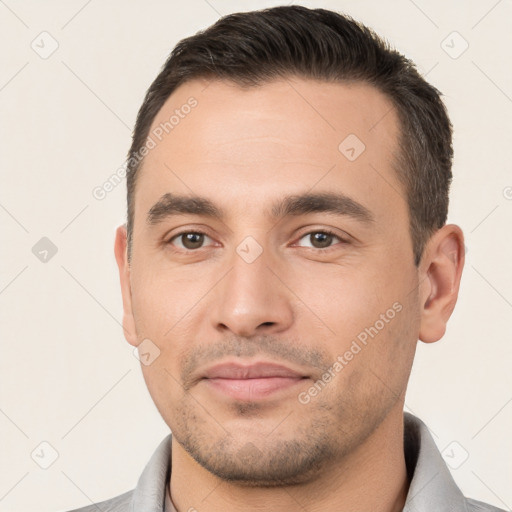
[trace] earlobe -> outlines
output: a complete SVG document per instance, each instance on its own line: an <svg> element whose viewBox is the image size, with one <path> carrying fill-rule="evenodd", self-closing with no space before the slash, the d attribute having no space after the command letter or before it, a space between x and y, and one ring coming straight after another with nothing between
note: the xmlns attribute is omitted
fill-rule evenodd
<svg viewBox="0 0 512 512"><path fill-rule="evenodd" d="M130 268L127 256L127 235L126 226L122 225L117 228L116 232L114 250L116 260L118 265L121 288L123 305L123 319L122 323L125 337L128 342L134 346L138 345L132 308L130 274Z"/></svg>
<svg viewBox="0 0 512 512"><path fill-rule="evenodd" d="M456 225L450 224L442 227L432 236L425 250L425 259L421 266L420 283L420 297L421 319L419 339L427 343L438 341L445 333L447 323L456 305L465 256L464 251L464 238L462 230Z"/></svg>

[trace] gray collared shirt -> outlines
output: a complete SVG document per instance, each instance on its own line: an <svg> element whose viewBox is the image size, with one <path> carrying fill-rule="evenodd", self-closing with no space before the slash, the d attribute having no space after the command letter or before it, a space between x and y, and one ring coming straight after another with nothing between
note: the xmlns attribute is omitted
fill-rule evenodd
<svg viewBox="0 0 512 512"><path fill-rule="evenodd" d="M455 483L426 425L416 417L408 413L404 413L404 448L408 471L412 478L403 512L504 512L503 510L472 499L465 498ZM167 482L169 481L171 456L171 433L158 446L139 479L135 489L105 501L69 512L128 512L176 512L168 492ZM191 503L191 510L201 510L200 497L197 504Z"/></svg>

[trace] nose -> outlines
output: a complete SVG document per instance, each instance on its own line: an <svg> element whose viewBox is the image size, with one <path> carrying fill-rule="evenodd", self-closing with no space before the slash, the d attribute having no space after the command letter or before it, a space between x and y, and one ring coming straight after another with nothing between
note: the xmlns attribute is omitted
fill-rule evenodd
<svg viewBox="0 0 512 512"><path fill-rule="evenodd" d="M235 252L230 260L230 270L216 287L211 309L212 313L211 319L215 328L224 335L229 331L235 335L247 337L265 334L269 335L284 331L289 328L293 321L292 295L283 282L279 275L279 270L264 250L253 262L245 258L242 252Z"/></svg>

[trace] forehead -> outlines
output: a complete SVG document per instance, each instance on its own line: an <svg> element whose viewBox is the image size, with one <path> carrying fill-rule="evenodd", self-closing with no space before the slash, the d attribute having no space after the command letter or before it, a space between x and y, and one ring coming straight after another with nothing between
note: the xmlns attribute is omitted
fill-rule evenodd
<svg viewBox="0 0 512 512"><path fill-rule="evenodd" d="M404 213L406 202L392 166L399 133L397 116L390 100L373 87L359 83L331 83L295 78L278 80L253 87L244 88L226 81L194 80L183 84L170 96L153 121L149 134L152 148L144 158L137 184L136 212L144 213L166 192L176 191L225 199L226 204L245 209L260 208L266 199L270 202L285 194L302 193L313 188L317 191L336 190L345 194L359 197L392 214Z"/></svg>

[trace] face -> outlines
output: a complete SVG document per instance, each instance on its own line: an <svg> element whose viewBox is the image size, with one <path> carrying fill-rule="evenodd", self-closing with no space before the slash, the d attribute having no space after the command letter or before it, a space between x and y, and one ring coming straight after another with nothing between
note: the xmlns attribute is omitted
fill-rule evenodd
<svg viewBox="0 0 512 512"><path fill-rule="evenodd" d="M151 364L142 364L145 379L156 406L173 433L174 442L214 475L250 485L267 486L285 482L296 483L358 449L394 410L400 413L420 327L417 269L414 265L406 198L392 167L398 139L398 119L388 99L369 85L331 84L294 78L247 89L225 82L191 81L174 92L152 123L152 148L145 157L136 186L132 260L124 275L125 327L131 344L143 343Z"/></svg>

